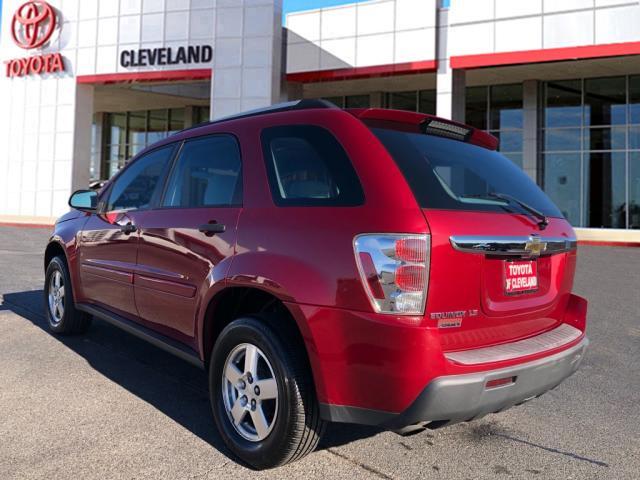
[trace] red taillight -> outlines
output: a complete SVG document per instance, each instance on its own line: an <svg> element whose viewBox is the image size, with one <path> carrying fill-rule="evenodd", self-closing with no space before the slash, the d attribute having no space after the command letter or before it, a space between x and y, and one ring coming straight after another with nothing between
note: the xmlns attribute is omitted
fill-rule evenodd
<svg viewBox="0 0 640 480"><path fill-rule="evenodd" d="M396 250L396 257L401 260L409 262L424 262L425 260L426 249L425 240L420 238L403 238L396 241L395 252Z"/></svg>
<svg viewBox="0 0 640 480"><path fill-rule="evenodd" d="M423 290L425 283L425 267L422 265L409 265L405 266L401 266L397 268L395 276L395 283L401 290L411 292L418 292Z"/></svg>
<svg viewBox="0 0 640 480"><path fill-rule="evenodd" d="M429 261L430 237L425 234L363 234L355 238L354 245L359 272L367 294L375 311L381 313L413 315L420 315L424 313L427 292Z"/></svg>

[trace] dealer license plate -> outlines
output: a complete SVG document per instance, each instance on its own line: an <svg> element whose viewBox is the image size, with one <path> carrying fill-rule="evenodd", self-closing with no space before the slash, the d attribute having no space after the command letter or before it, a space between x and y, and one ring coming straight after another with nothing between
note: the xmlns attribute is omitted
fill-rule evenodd
<svg viewBox="0 0 640 480"><path fill-rule="evenodd" d="M504 264L505 271L504 280L505 293L510 295L534 292L538 290L538 282L537 261L533 260L527 261L505 261Z"/></svg>

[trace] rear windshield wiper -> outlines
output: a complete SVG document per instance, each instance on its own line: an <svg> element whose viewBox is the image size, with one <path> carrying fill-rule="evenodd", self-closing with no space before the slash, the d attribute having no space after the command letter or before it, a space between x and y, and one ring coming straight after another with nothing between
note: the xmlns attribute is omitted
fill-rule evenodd
<svg viewBox="0 0 640 480"><path fill-rule="evenodd" d="M486 194L472 195L463 195L462 198L491 199L497 199L504 200L511 203L516 203L539 221L536 222L540 229L543 230L549 225L549 220L547 216L538 210L526 203L508 194L495 192L491 192Z"/></svg>

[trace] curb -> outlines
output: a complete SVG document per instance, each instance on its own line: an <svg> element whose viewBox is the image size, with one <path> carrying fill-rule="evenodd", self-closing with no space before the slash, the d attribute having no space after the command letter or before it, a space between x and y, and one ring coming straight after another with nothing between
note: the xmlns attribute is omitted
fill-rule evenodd
<svg viewBox="0 0 640 480"><path fill-rule="evenodd" d="M0 222L0 227L19 227L23 228L42 229L53 229L54 224L41 224L31 223L9 222Z"/></svg>

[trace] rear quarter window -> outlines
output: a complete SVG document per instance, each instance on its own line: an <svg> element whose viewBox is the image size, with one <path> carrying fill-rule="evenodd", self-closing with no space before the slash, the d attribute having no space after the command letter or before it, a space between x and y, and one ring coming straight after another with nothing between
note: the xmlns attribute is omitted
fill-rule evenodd
<svg viewBox="0 0 640 480"><path fill-rule="evenodd" d="M267 169L268 179L274 203L279 206L356 206L364 203L364 195L360 182L349 158L342 146L330 132L322 127L307 125L293 125L266 128L261 135L263 153Z"/></svg>
<svg viewBox="0 0 640 480"><path fill-rule="evenodd" d="M387 128L370 128L383 144L396 162L412 190L417 201L422 208L510 213L520 208L502 200L486 198L487 194L496 193L506 194L528 204L547 216L554 217L562 217L560 211L539 187L514 163L498 152L460 141L426 134L401 131Z"/></svg>

